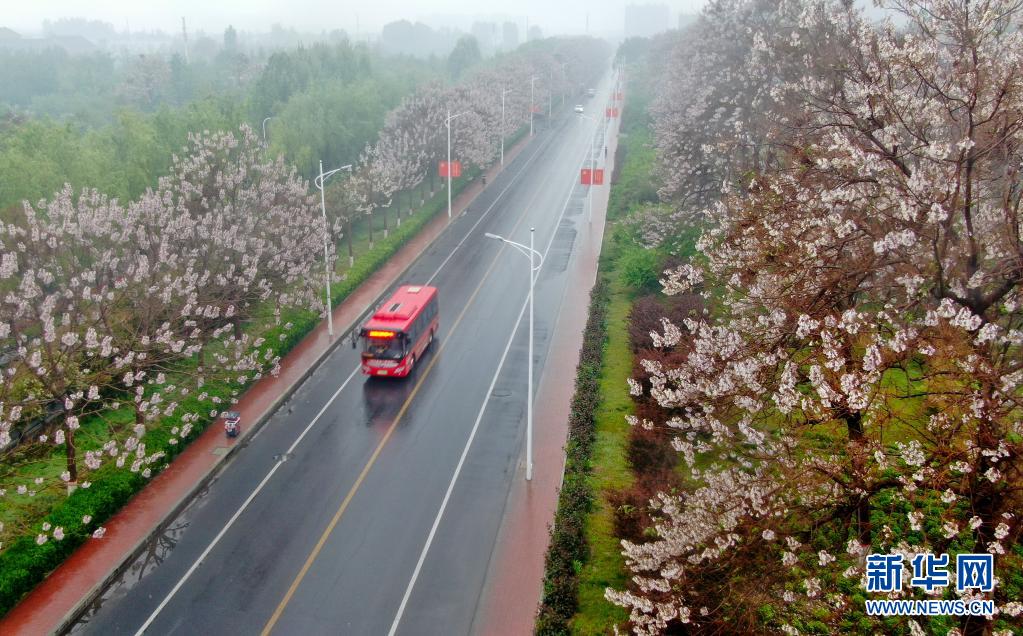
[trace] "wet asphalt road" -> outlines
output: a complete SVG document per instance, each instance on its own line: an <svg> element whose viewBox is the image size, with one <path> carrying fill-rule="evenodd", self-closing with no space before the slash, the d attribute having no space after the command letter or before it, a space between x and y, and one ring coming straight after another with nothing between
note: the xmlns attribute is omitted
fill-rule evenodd
<svg viewBox="0 0 1023 636"><path fill-rule="evenodd" d="M568 112L543 129L406 273L397 284L434 284L440 291L439 337L408 380L368 379L358 372L358 354L346 344L338 347L220 474L73 629L74 633L133 634L151 618L146 634L256 634L271 626L274 634L389 634L471 634L479 599L511 482L524 476L527 321L525 310L528 260L509 246L483 237L487 231L528 245L530 225L536 227L535 248L547 256L535 288L535 377L541 382L549 335L559 312L567 274L581 245L600 241L588 231L584 188L577 185L580 166L588 159L594 123ZM605 80L597 96L586 101L588 115L598 116L609 90ZM448 501L424 557L424 548L447 493ZM308 430L283 464L277 461L304 431ZM223 528L247 500L251 500L227 531ZM463 451L475 425L476 434L463 459ZM252 491L278 466L255 497ZM199 556L216 540L216 544L200 563ZM459 479L450 484L461 459Z"/></svg>

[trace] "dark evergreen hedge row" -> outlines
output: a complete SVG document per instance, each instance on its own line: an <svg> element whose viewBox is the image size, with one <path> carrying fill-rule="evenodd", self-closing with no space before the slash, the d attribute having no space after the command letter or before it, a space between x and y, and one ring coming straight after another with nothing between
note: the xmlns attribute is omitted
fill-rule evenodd
<svg viewBox="0 0 1023 636"><path fill-rule="evenodd" d="M593 493L589 480L593 444L595 437L595 412L600 400L599 381L607 336L606 315L610 297L609 284L600 276L591 293L589 315L584 335L570 415L566 467L550 544L546 557L542 599L536 626L536 634L569 634L569 621L578 608L578 571L590 555L585 533L585 520L592 507Z"/></svg>

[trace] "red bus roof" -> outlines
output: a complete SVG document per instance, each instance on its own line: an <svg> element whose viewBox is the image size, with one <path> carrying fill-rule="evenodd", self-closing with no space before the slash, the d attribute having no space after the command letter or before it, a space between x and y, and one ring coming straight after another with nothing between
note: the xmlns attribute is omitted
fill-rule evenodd
<svg viewBox="0 0 1023 636"><path fill-rule="evenodd" d="M363 326L363 330L408 331L411 325L422 310L436 295L436 287L406 285L398 288L393 295L384 302Z"/></svg>

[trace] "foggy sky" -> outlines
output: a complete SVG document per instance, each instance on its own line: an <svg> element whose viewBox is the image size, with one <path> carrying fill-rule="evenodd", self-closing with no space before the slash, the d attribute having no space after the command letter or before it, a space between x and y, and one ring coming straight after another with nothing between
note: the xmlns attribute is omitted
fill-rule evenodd
<svg viewBox="0 0 1023 636"><path fill-rule="evenodd" d="M342 29L354 36L357 28L363 33L378 33L384 24L398 19L421 20L436 27L450 20L452 27L467 30L473 19L512 20L518 24L522 37L527 16L530 25L538 25L547 36L562 33L578 34L585 32L587 11L589 16L590 33L599 35L619 33L623 29L624 9L627 4L667 4L671 10L674 23L679 13L697 13L704 0L514 0L510 2L459 0L98 0L9 0L0 15L0 24L28 35L40 32L43 20L65 17L79 17L110 22L116 29L180 31L182 17L186 18L189 30L220 34L229 24L243 31L265 32L275 23L309 33Z"/></svg>

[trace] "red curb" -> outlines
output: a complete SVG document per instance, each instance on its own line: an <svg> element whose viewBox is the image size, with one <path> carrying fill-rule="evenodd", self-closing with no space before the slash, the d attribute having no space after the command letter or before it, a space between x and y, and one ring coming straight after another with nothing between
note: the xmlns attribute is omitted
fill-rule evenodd
<svg viewBox="0 0 1023 636"><path fill-rule="evenodd" d="M0 635L43 635L65 631L111 581L123 571L145 547L151 537L178 514L192 498L213 476L245 438L255 432L341 340L340 336L330 339L324 320L283 358L279 376L262 378L242 396L234 410L241 412L242 430L238 438L228 440L219 426L213 425L206 430L105 524L106 534L101 540L89 539L0 620ZM335 308L332 313L338 334L344 334L435 240L452 221L440 211L424 228ZM484 189L478 180L459 194L452 202L454 220ZM527 137L505 151L506 163L514 159L531 140ZM490 181L503 169L496 165L486 173Z"/></svg>
<svg viewBox="0 0 1023 636"><path fill-rule="evenodd" d="M610 188L603 188L594 197L593 221L580 254L580 263L566 287L566 294L550 341L551 346L535 398L534 429L534 473L531 481L526 483L521 469L512 486L479 603L475 633L498 636L532 634L542 591L545 557L556 510L559 491L563 480L569 416L579 358L589 307L589 294L595 282ZM617 140L618 125L617 120L613 130L609 127L606 166L613 166Z"/></svg>

